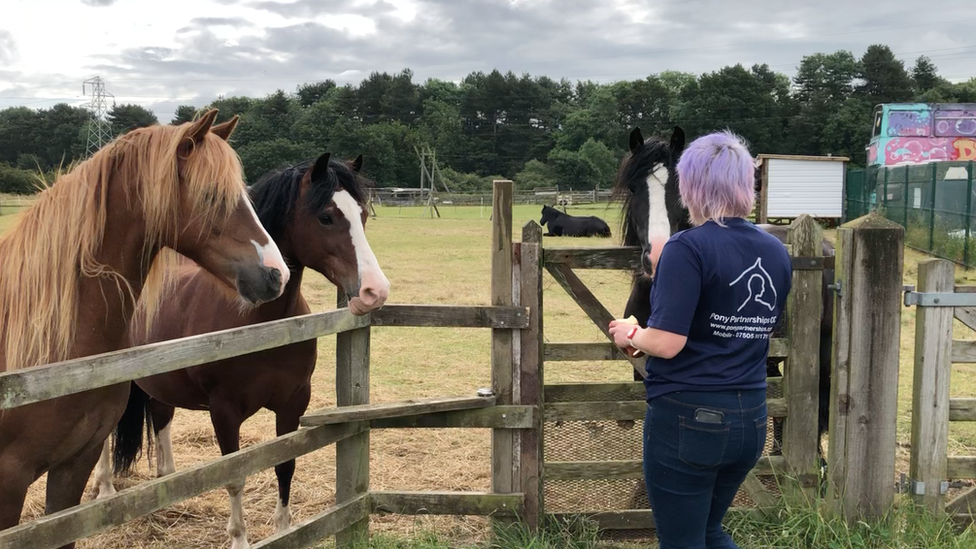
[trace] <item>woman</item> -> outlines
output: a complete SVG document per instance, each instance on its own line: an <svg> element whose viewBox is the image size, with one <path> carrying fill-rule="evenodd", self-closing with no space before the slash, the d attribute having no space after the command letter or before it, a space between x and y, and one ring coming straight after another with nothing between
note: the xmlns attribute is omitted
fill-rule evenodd
<svg viewBox="0 0 976 549"><path fill-rule="evenodd" d="M651 295L651 313L645 330L621 320L610 323L610 331L619 347L648 354L646 388L648 406L644 427L644 473L661 549L737 548L721 523L741 483L760 458L766 438L766 362L770 336L785 306L792 278L791 260L781 242L745 219L753 210L755 200L752 158L739 138L725 131L697 138L683 153L678 164L679 190L694 228L672 235L660 254Z"/></svg>

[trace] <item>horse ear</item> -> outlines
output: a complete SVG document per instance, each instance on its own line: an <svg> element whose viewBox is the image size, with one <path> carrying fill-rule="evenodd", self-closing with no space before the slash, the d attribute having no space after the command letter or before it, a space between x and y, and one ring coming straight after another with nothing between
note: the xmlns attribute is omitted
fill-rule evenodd
<svg viewBox="0 0 976 549"><path fill-rule="evenodd" d="M214 125L211 129L212 133L213 133L225 141L227 141L236 128L240 118L239 115L233 115L235 116L223 124Z"/></svg>
<svg viewBox="0 0 976 549"><path fill-rule="evenodd" d="M202 141L207 133L212 129L213 123L218 113L218 109L211 109L196 121L192 122L190 126L186 132L185 136L191 139L194 143L198 143Z"/></svg>
<svg viewBox="0 0 976 549"><path fill-rule="evenodd" d="M353 161L352 168L354 172L359 173L362 167L363 161L363 157L361 154Z"/></svg>
<svg viewBox="0 0 976 549"><path fill-rule="evenodd" d="M635 152L644 145L644 139L639 128L640 127L635 127L633 131L631 132L629 140L629 148L632 154Z"/></svg>
<svg viewBox="0 0 976 549"><path fill-rule="evenodd" d="M685 145L685 135L683 129L679 126L675 126L671 137L670 150L673 159L677 158L683 150Z"/></svg>
<svg viewBox="0 0 976 549"><path fill-rule="evenodd" d="M325 152L316 161L312 169L311 176L311 181L316 181L317 179L325 177L327 173L330 159L330 152Z"/></svg>
<svg viewBox="0 0 976 549"><path fill-rule="evenodd" d="M187 123L188 127L184 132L183 137L177 150L177 155L182 158L186 158L192 151L195 146L203 141L206 135L211 129L218 112L216 109L212 109L195 121Z"/></svg>

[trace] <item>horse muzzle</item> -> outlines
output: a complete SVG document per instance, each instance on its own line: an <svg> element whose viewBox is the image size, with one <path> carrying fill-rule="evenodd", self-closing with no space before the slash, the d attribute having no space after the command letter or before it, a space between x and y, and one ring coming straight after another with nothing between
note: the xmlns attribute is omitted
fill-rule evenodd
<svg viewBox="0 0 976 549"><path fill-rule="evenodd" d="M251 304L256 305L277 299L283 292L285 281L281 271L275 267L255 266L239 269L237 277L237 289L240 297Z"/></svg>
<svg viewBox="0 0 976 549"><path fill-rule="evenodd" d="M359 289L353 292L347 292L349 296L349 308L351 313L355 315L363 315L380 308L385 304L389 294L390 283L382 272L367 271L362 277Z"/></svg>

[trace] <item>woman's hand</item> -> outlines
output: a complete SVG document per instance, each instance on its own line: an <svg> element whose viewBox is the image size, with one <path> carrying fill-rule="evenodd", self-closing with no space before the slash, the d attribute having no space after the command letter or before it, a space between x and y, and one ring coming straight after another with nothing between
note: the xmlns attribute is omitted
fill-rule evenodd
<svg viewBox="0 0 976 549"><path fill-rule="evenodd" d="M615 345L619 348L624 349L629 356L637 356L639 350L632 346L630 340L634 333L640 330L640 326L623 321L613 320L609 325L609 333L613 336Z"/></svg>
<svg viewBox="0 0 976 549"><path fill-rule="evenodd" d="M609 332L613 337L616 345L621 348L625 348L630 346L629 337L635 328L639 329L639 327L632 324L616 320L612 320L609 325Z"/></svg>

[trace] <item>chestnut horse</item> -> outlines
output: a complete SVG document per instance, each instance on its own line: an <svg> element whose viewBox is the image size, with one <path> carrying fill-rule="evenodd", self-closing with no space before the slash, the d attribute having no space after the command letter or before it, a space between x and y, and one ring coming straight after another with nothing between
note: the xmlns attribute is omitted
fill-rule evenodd
<svg viewBox="0 0 976 549"><path fill-rule="evenodd" d="M314 161L265 175L249 190L261 222L277 241L292 272L282 298L243 312L213 276L187 262L180 276L180 289L167 297L154 330L145 337L133 331L128 337L129 345L140 345L307 314L311 311L300 289L305 266L322 274L349 296L351 313L363 315L384 305L390 287L365 238L367 183L360 175L362 156L350 163L331 161L327 152ZM317 360L317 343L314 339L135 381L127 409L116 430L115 471L128 471L142 447L142 425L155 432L157 451L157 477L175 472L170 429L176 407L194 410L208 410L223 455L240 450L239 434L242 423L263 407L275 413L278 436L295 431L310 401L311 379ZM289 495L295 464L294 459L274 467L280 491L274 518L279 532L290 527ZM244 479L228 488L232 506L227 530L234 549L248 547L241 500ZM101 496L113 493L107 443L94 480Z"/></svg>
<svg viewBox="0 0 976 549"><path fill-rule="evenodd" d="M226 141L238 122L236 117L223 125L212 126L218 111L211 110L195 121L176 126L155 126L134 130L114 140L55 182L0 240L0 373L119 350L137 302L143 302L148 324L154 323L167 285L173 282L164 269L149 273L167 259L157 256L163 247L173 248L202 265L238 300L254 305L280 297L291 276L277 246L258 220L247 195L239 157ZM0 530L18 525L29 486L47 472L46 514L78 505L103 443L122 415L130 391L127 382L0 411Z"/></svg>

